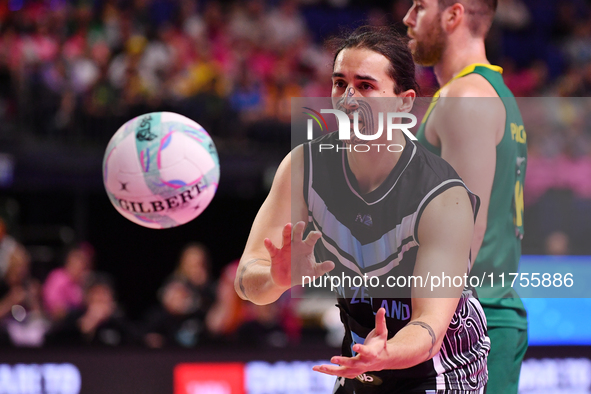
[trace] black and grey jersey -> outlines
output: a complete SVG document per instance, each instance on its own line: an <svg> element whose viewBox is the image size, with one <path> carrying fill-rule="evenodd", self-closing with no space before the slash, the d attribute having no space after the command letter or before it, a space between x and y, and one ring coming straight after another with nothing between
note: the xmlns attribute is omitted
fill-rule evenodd
<svg viewBox="0 0 591 394"><path fill-rule="evenodd" d="M345 145L335 132L316 139L304 145L304 196L308 209L308 224L310 228L322 232L322 237L317 243L314 252L318 261L332 260L337 265L329 275L352 277L361 276L384 278L413 275L416 257L420 242L417 230L423 210L435 197L454 186L466 186L449 164L405 136L406 144L396 165L382 184L370 193L362 194L348 163ZM430 360L408 369L373 372L352 380L346 379L338 381L360 392L412 392L416 390L480 390L487 381L486 358L491 345L486 333L486 319L482 309L470 290L466 289L463 293L439 353ZM409 286L402 295L399 288L394 298L387 295L382 287L378 293L375 288L348 284L337 289L338 305L346 331L342 352L346 356L353 356L352 346L356 343L363 343L364 339L375 326L375 314L380 307L385 307L389 337L393 336L410 321L412 306ZM479 199L466 188L476 211ZM320 151L320 144L341 148ZM465 257L466 270L469 271L469 256Z"/></svg>

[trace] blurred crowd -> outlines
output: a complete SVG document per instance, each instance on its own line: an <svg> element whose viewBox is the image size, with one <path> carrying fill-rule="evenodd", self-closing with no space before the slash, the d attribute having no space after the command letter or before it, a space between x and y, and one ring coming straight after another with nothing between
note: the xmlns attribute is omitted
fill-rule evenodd
<svg viewBox="0 0 591 394"><path fill-rule="evenodd" d="M5 223L0 218L0 347L14 346L25 347L56 346L142 346L152 348L175 347L191 348L209 343L279 348L298 343L301 329L301 319L296 315L295 300L287 294L271 305L258 306L240 299L233 288L238 261L227 265L218 281L211 277L209 252L203 244L190 243L181 251L177 266L163 282L158 292L158 303L147 307L141 319L131 320L118 300L115 281L109 274L96 271L94 267L94 249L90 244L84 243L71 247L65 255L63 265L51 271L42 282L31 274L31 259L25 248L7 233Z"/></svg>
<svg viewBox="0 0 591 394"><path fill-rule="evenodd" d="M117 127L133 116L151 111L171 109L197 120L218 138L229 137L241 140L248 125L263 119L275 119L288 123L290 118L290 97L295 96L325 96L329 94L330 57L311 37L296 0L284 0L271 6L260 0L232 3L215 1L199 2L192 0L138 0L133 2L113 0L82 2L52 0L48 1L11 1L3 3L0 15L0 77L5 82L2 94L4 118L20 118L19 126L29 127L37 133L46 135L108 138Z"/></svg>
<svg viewBox="0 0 591 394"><path fill-rule="evenodd" d="M152 111L172 110L197 120L213 135L222 151L226 142L289 140L290 97L320 97L329 95L332 54L324 45L325 39L346 27L367 23L376 25L395 24L403 34L407 30L401 22L412 0L368 1L360 5L350 1L306 0L130 0L8 0L0 3L0 117L3 121L3 129L76 140L90 139L104 144L118 127L133 116ZM487 44L488 58L504 67L505 82L517 97L584 97L591 94L591 4L585 0L499 0L497 13ZM430 69L418 68L418 75L423 95L430 95L436 90L436 82Z"/></svg>
<svg viewBox="0 0 591 394"><path fill-rule="evenodd" d="M519 105L527 127L528 163L526 174L524 192L526 235L523 240L524 252L530 254L546 254L563 255L570 254L591 255L591 245L588 241L591 233L591 98L554 98L519 98Z"/></svg>
<svg viewBox="0 0 591 394"><path fill-rule="evenodd" d="M219 139L240 140L278 138L277 133L289 134L289 129L280 125L290 121L290 98L329 96L332 54L322 45L327 36L362 23L379 25L395 23L403 34L406 30L401 21L411 4L411 0L369 1L359 5L349 1L307 0L136 0L132 1L112 0L8 0L0 3L0 118L15 129L64 138L93 139L103 142L124 122L135 115L156 110L173 110L198 120ZM500 0L496 17L487 45L490 59L503 66L506 83L518 97L552 96L569 97L587 96L591 91L591 28L590 5L584 0ZM434 92L436 84L430 69L418 69L420 82L426 96Z"/></svg>

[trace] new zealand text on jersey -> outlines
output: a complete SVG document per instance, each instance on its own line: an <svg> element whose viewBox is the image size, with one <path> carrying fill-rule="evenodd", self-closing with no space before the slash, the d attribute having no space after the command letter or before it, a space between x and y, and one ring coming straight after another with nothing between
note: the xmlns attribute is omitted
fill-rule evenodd
<svg viewBox="0 0 591 394"><path fill-rule="evenodd" d="M403 321L410 319L410 305L406 304L399 300L393 299L382 299L380 307L384 308L386 312L386 317ZM368 288L362 286L360 287L353 287L349 288L354 292L350 302L351 305L361 303L370 304L373 308L374 298L369 295ZM341 287L338 291L340 294L344 295L344 291Z"/></svg>

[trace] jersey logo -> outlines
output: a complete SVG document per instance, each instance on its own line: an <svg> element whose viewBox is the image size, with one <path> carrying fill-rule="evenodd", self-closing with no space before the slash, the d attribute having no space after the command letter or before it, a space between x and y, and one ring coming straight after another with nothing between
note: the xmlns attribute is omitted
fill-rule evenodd
<svg viewBox="0 0 591 394"><path fill-rule="evenodd" d="M365 373L364 373L357 376L356 379L363 383L366 383L372 385L380 385L382 384L382 380L377 376Z"/></svg>
<svg viewBox="0 0 591 394"><path fill-rule="evenodd" d="M374 224L373 223L371 215L367 214L363 215L360 213L356 216L355 222L358 222L370 227Z"/></svg>

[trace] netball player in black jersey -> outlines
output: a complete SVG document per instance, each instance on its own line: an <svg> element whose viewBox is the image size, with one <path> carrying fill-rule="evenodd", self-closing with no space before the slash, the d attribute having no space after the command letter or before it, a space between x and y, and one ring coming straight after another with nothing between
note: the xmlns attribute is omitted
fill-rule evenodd
<svg viewBox="0 0 591 394"><path fill-rule="evenodd" d="M435 275L464 276L469 266L469 254L474 224L475 197L467 190L451 166L404 135L402 131L395 130L391 141L385 141L386 133L373 143L400 144L404 149L357 152L346 147L361 141L339 141L335 132L294 148L279 167L269 194L255 219L237 272L235 287L239 296L256 304L272 303L293 286L301 285L303 276L318 277L327 274L357 276ZM346 331L341 355L330 359L333 364L313 367L316 371L337 376L334 393L482 393L487 380L486 359L490 345L486 332L486 321L480 305L470 291L454 290L453 296L439 297L425 295L420 288L409 289L407 294L393 299L364 288L370 294L364 302L355 301L354 289L345 288L338 301ZM358 110L361 102L378 97L390 97L390 112L410 112L416 95L413 59L405 41L391 29L363 27L338 42L333 68L332 95L337 107L351 114ZM339 145L346 149L319 151L319 144ZM305 226L310 226L314 229L303 239Z"/></svg>

